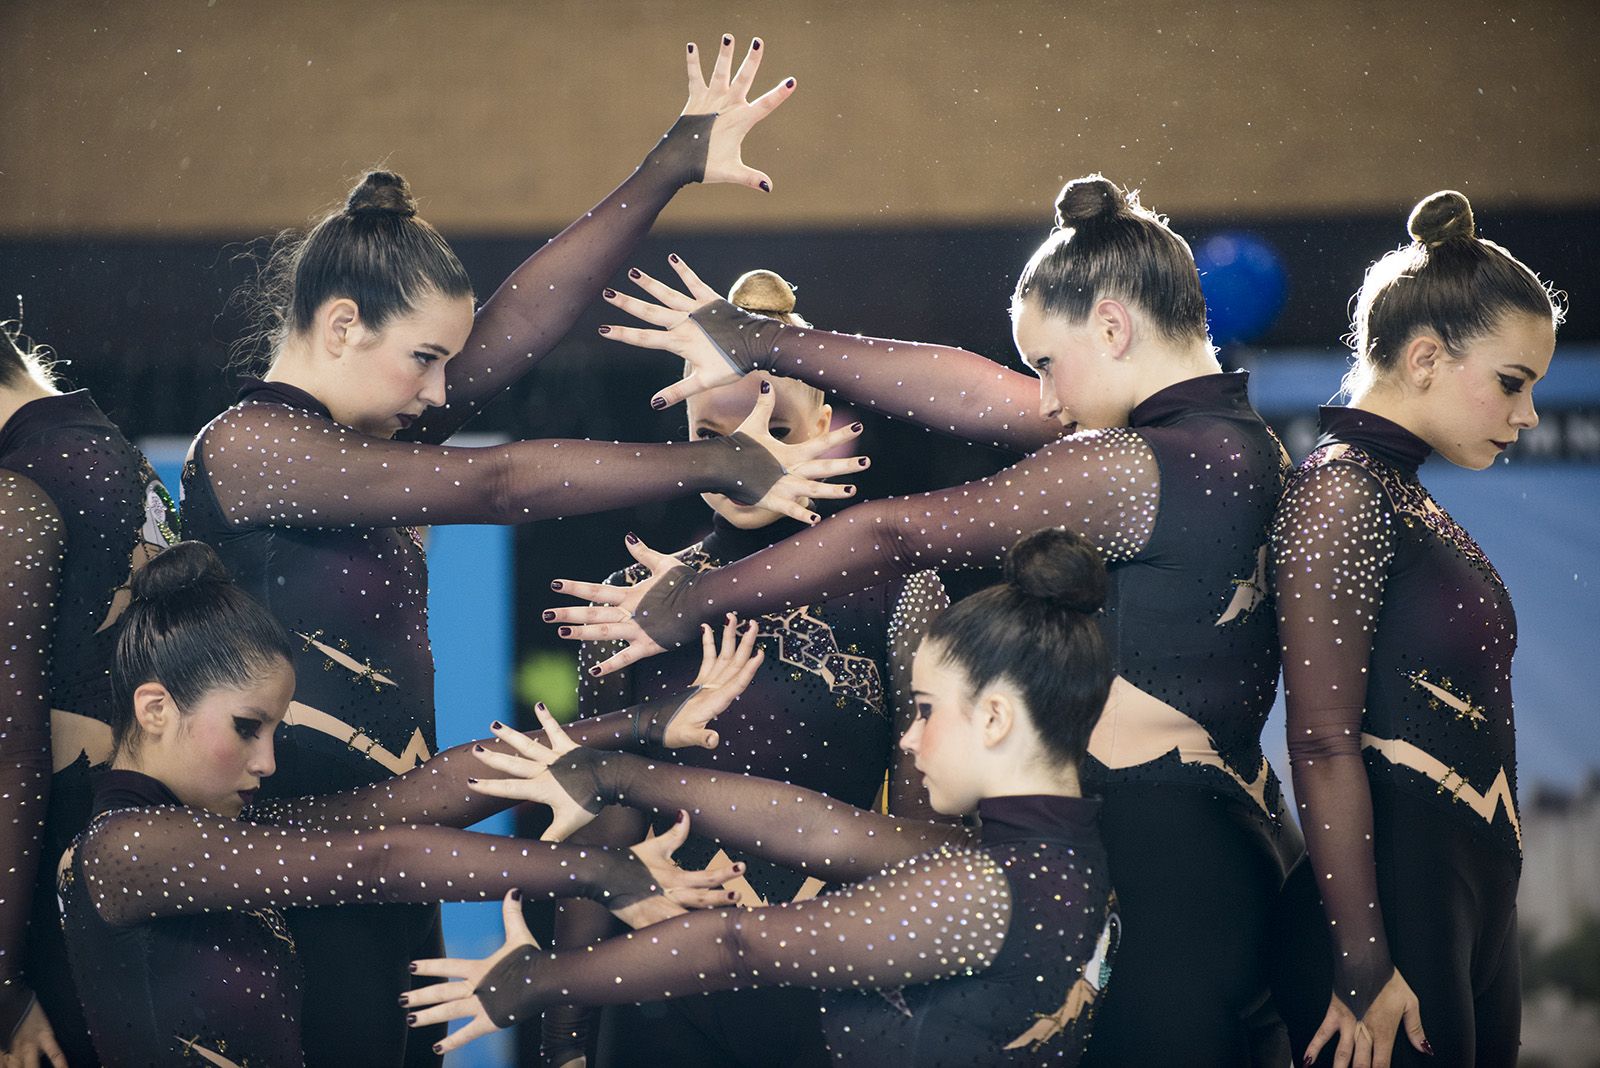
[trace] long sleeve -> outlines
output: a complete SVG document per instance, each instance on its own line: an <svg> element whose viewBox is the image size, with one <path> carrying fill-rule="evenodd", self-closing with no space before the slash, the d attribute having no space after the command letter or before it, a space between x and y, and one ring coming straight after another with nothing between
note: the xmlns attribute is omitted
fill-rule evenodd
<svg viewBox="0 0 1600 1068"><path fill-rule="evenodd" d="M1280 507L1273 534L1273 558L1285 687L1289 754L1302 826L1333 938L1336 992L1359 1018L1393 972L1378 895L1373 847L1372 799L1362 752L1362 724L1368 685L1368 662L1389 567L1394 557L1393 517L1385 494L1371 476L1350 465L1333 463L1308 471L1293 484Z"/></svg>
<svg viewBox="0 0 1600 1068"><path fill-rule="evenodd" d="M263 826L181 807L123 809L101 818L79 842L74 860L98 914L113 925L130 925L157 918L223 909L314 907L356 903L424 903L497 899L514 887L534 896L584 896L619 907L658 892L643 863L626 851L535 842L432 826L406 825L331 831Z"/></svg>
<svg viewBox="0 0 1600 1068"><path fill-rule="evenodd" d="M665 648L691 641L698 625L733 610L743 616L766 613L856 591L924 569L997 566L1016 539L1042 528L1061 525L1090 539L1109 564L1129 559L1149 541L1159 504L1160 475L1154 453L1138 433L1127 428L1080 432L1046 447L1013 466L983 480L920 495L867 502L842 511L813 528L725 567L704 573L676 570L647 593L635 614L642 629Z"/></svg>
<svg viewBox="0 0 1600 1068"><path fill-rule="evenodd" d="M741 372L762 369L804 381L844 400L965 440L1026 454L1062 437L1062 425L1039 414L1039 381L970 351L938 345L867 337L794 326L748 313L725 301L714 301L695 312L692 318L729 363Z"/></svg>
<svg viewBox="0 0 1600 1068"><path fill-rule="evenodd" d="M604 443L576 440L523 441L487 448L456 448L379 439L360 433L316 413L271 403L244 403L222 415L203 431L196 448L223 522L235 529L270 525L301 528L388 527L417 524L485 523L506 524L599 511L705 491L726 493L745 504L758 500L784 472L772 455L742 435L690 443L650 444Z"/></svg>
<svg viewBox="0 0 1600 1068"><path fill-rule="evenodd" d="M822 989L889 988L979 973L992 963L1004 944L1012 913L1011 891L1001 866L984 853L967 847L943 847L929 855L905 858L884 874L809 901L748 910L719 910L668 921L585 950L548 954L526 946L504 957L475 988L491 1019L502 1028L555 1003L616 1004L763 985L789 985Z"/></svg>
<svg viewBox="0 0 1600 1068"><path fill-rule="evenodd" d="M688 115L680 118L626 181L517 268L478 312L475 325L461 353L451 360L446 369L447 404L428 411L402 437L435 444L444 442L487 402L537 365L567 332L650 229L658 215L682 186L702 179L713 115Z"/></svg>
<svg viewBox="0 0 1600 1068"><path fill-rule="evenodd" d="M936 572L924 571L913 575L899 586L888 623L889 683L886 701L890 702L895 726L887 787L887 811L894 816L931 820L945 819L931 808L927 793L914 766L914 759L899 746L898 741L909 729L917 714L912 682L912 668L916 652L934 618L950 605L950 598Z"/></svg>
<svg viewBox="0 0 1600 1068"><path fill-rule="evenodd" d="M66 527L51 500L36 483L14 472L0 470L0 587L5 593L4 611L0 615L0 798L4 804L4 818L0 820L0 1035L9 1036L27 1008L31 995L22 981L22 956L43 832L50 779L50 718L49 667Z"/></svg>
<svg viewBox="0 0 1600 1068"><path fill-rule="evenodd" d="M573 799L596 813L607 804L623 804L642 811L662 814L688 810L695 833L829 882L859 880L898 862L940 846L970 842L970 833L961 827L893 817L859 809L816 792L771 780L654 761L629 753L607 753L579 749L552 764L551 772Z"/></svg>

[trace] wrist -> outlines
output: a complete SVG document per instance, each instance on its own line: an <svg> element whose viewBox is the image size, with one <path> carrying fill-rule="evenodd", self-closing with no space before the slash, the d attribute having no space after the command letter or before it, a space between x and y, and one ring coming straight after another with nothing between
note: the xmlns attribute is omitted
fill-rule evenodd
<svg viewBox="0 0 1600 1068"><path fill-rule="evenodd" d="M637 173L665 179L678 186L701 182L704 178L712 126L717 116L713 114L681 115L645 157Z"/></svg>

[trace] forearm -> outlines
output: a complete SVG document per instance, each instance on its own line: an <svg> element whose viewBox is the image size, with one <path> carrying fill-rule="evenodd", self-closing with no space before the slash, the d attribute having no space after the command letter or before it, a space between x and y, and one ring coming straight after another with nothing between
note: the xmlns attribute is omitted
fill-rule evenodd
<svg viewBox="0 0 1600 1068"><path fill-rule="evenodd" d="M6 729L0 733L0 792L10 809L0 840L0 1036L9 1036L29 1006L32 994L23 979L25 943L43 839L44 820L51 777L48 730L22 727L18 723L37 723L49 713L46 706L29 713L13 705L0 710Z"/></svg>

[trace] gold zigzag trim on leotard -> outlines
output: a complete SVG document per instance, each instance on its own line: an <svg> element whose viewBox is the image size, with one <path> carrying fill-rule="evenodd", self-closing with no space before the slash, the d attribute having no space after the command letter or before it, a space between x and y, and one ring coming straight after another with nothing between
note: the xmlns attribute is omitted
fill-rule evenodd
<svg viewBox="0 0 1600 1068"><path fill-rule="evenodd" d="M309 635L298 631L294 633L305 642L304 649L316 648L331 662L323 666L329 669L335 665L344 667L357 677L359 681L371 683L375 690L381 690L381 686L385 685L393 687L398 685L393 679L375 669L371 663L358 661L346 652L320 641L324 633L319 630ZM340 641L340 645L348 648L347 643Z"/></svg>
<svg viewBox="0 0 1600 1068"><path fill-rule="evenodd" d="M186 1038L180 1035L175 1036L179 1043L182 1054L195 1056L206 1062L219 1068L248 1068L248 1065L241 1065L217 1052L200 1045L198 1037Z"/></svg>
<svg viewBox="0 0 1600 1068"><path fill-rule="evenodd" d="M1234 593L1224 612L1213 625L1220 627L1241 616L1247 616L1267 597L1267 546L1263 545L1258 549L1256 567L1249 578L1233 580Z"/></svg>
<svg viewBox="0 0 1600 1068"><path fill-rule="evenodd" d="M749 908L767 907L770 903L756 891L746 878L741 876L724 884L725 888L734 891L737 896L736 904ZM803 902L816 897L827 884L813 877L808 877L791 900L791 903ZM707 868L730 865L734 862L726 851L718 849Z"/></svg>
<svg viewBox="0 0 1600 1068"><path fill-rule="evenodd" d="M1487 717L1481 708L1453 692L1451 680L1447 678L1440 679L1438 683L1429 680L1427 669L1422 669L1406 674L1411 682L1428 694L1430 707L1436 709L1441 705L1451 708L1458 714L1458 718L1466 718L1475 728L1480 724L1487 721Z"/></svg>
<svg viewBox="0 0 1600 1068"><path fill-rule="evenodd" d="M1246 780L1221 758L1209 734L1199 723L1167 703L1139 689L1119 675L1089 741L1089 754L1111 769L1122 769L1148 763L1176 750L1182 763L1217 768L1238 784L1269 818L1276 815L1265 798L1270 776L1270 767L1264 756L1253 780Z"/></svg>
<svg viewBox="0 0 1600 1068"><path fill-rule="evenodd" d="M1436 783L1440 793L1446 793L1469 807L1487 822L1492 824L1497 810L1503 807L1520 850L1522 846L1520 823L1506 769L1502 766L1487 791L1480 793L1456 770L1415 745L1400 739L1387 739L1362 733L1362 748L1372 750L1394 764L1407 767L1420 773Z"/></svg>
<svg viewBox="0 0 1600 1068"><path fill-rule="evenodd" d="M288 725L315 731L337 739L397 775L402 774L426 762L431 757L423 732L417 728L405 749L398 755L388 750L364 732L325 712L299 702L292 702L284 721Z"/></svg>
<svg viewBox="0 0 1600 1068"><path fill-rule="evenodd" d="M1081 1018L1086 1010L1093 1012L1093 1007L1111 972L1108 966L1119 942L1120 922L1118 914L1113 910L1108 916L1097 942L1094 954L1070 989L1061 1007L1054 1013L1035 1013L1035 1023L1003 1048L1009 1051L1027 1046L1035 1053L1046 1043Z"/></svg>

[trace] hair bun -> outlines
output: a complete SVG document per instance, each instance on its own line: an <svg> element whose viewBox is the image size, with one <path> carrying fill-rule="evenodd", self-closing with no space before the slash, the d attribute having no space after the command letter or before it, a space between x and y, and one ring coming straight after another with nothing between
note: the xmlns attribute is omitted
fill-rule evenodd
<svg viewBox="0 0 1600 1068"><path fill-rule="evenodd" d="M1075 227L1098 219L1116 216L1127 206L1126 195L1113 183L1098 173L1069 181L1062 189L1056 201L1056 224L1058 228Z"/></svg>
<svg viewBox="0 0 1600 1068"><path fill-rule="evenodd" d="M417 204L404 178L392 172L375 170L366 173L361 180L351 191L346 202L345 213L352 216L373 215L396 215L410 218L417 214Z"/></svg>
<svg viewBox="0 0 1600 1068"><path fill-rule="evenodd" d="M746 311L769 314L793 314L796 305L795 288L780 275L770 270L757 269L746 272L733 285L728 294L729 302Z"/></svg>
<svg viewBox="0 0 1600 1068"><path fill-rule="evenodd" d="M1414 207L1408 219L1407 228L1410 235L1415 241L1431 248L1453 239L1472 239L1476 237L1474 217L1470 203L1465 195L1453 190L1443 190L1426 197Z"/></svg>
<svg viewBox="0 0 1600 1068"><path fill-rule="evenodd" d="M207 544L184 540L160 553L132 576L129 589L135 602L144 603L160 602L189 592L232 583L231 575L215 551Z"/></svg>
<svg viewBox="0 0 1600 1068"><path fill-rule="evenodd" d="M1004 580L1024 595L1044 601L1051 605L1086 614L1095 612L1105 604L1109 581L1103 561L1097 550L1081 536L1063 528L1045 528L1028 535L1016 542L1007 554L1004 565Z"/></svg>

